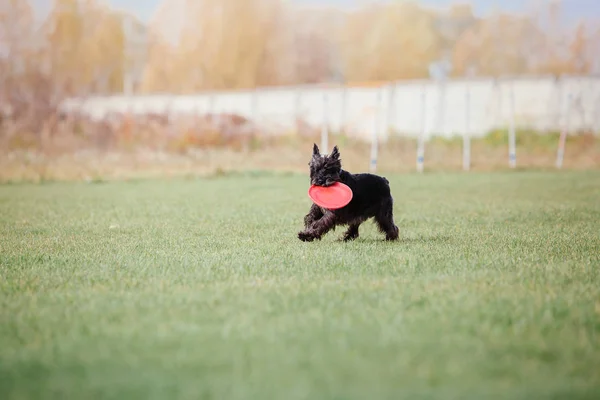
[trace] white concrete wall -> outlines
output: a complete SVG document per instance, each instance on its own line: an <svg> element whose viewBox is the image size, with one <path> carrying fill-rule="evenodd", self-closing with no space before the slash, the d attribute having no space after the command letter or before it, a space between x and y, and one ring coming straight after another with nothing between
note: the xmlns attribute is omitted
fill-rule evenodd
<svg viewBox="0 0 600 400"><path fill-rule="evenodd" d="M511 115L511 89L514 94L514 120L517 128L531 128L539 130L560 130L567 120L566 106L569 95L573 100L568 120L571 131L591 130L600 132L600 77L565 77L558 81L552 78L535 77L495 80L490 79L450 80L442 84L427 80L392 83L379 88L341 87L329 88L317 86L292 87L241 91L202 93L195 95L152 95L93 97L85 99L71 99L62 104L65 111L79 111L97 119L102 119L110 113L155 113L176 115L180 113L233 113L249 118L275 134L285 134L295 130L296 117L320 128L327 109L327 120L333 134L344 129L348 135L369 140L376 126L381 128L378 133L383 141L390 133L414 137L425 131L427 137L463 135L466 124L466 92L470 92L469 126L472 137L482 136L494 128L507 128ZM323 106L327 95L327 107Z"/></svg>

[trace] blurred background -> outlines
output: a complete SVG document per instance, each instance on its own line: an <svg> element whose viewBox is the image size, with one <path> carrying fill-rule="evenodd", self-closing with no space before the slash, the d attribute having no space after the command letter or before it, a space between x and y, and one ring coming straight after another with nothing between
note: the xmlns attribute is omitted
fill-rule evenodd
<svg viewBox="0 0 600 400"><path fill-rule="evenodd" d="M305 171L313 141L329 148L338 143L347 169L395 171L523 168L598 168L600 160L600 4L595 0L413 1L281 0L7 0L0 2L0 181L72 179L98 180L119 177L212 174L244 169Z"/></svg>

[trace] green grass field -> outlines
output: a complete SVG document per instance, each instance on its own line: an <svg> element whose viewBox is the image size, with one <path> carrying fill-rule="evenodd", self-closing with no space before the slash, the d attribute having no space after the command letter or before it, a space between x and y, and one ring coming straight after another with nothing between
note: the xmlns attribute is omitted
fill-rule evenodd
<svg viewBox="0 0 600 400"><path fill-rule="evenodd" d="M486 174L387 175L392 185L401 241L386 244L370 221L361 228L361 239L351 243L337 242L343 231L338 229L319 242L302 243L296 237L309 204L306 176L253 174L204 179L94 183L17 184L0 186L0 399L396 399L400 398L473 399L600 399L600 172L519 172Z"/></svg>

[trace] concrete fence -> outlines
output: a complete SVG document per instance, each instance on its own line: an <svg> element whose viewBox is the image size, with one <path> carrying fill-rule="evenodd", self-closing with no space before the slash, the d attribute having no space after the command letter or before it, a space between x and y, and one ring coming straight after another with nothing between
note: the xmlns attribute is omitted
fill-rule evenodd
<svg viewBox="0 0 600 400"><path fill-rule="evenodd" d="M349 136L370 141L384 141L391 135L427 138L434 136L452 137L457 136L481 137L491 130L507 128L520 129L526 128L541 131L600 132L600 77L583 76L555 79L551 77L527 77L504 79L452 79L441 82L429 80L393 82L377 87L343 87L309 86L270 88L242 91L210 92L191 95L170 95L166 94L77 98L67 100L62 105L62 111L82 113L96 119L102 119L113 113L160 114L176 117L183 114L217 114L224 113L240 115L261 126L267 134L285 134L295 131L298 119L319 128L325 125L332 134L343 131Z"/></svg>

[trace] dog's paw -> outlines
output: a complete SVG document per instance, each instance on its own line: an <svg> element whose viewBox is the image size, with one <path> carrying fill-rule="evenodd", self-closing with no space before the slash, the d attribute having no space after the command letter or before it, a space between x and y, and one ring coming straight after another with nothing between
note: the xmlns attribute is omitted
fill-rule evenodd
<svg viewBox="0 0 600 400"><path fill-rule="evenodd" d="M399 236L399 231L398 227L394 227L394 229L393 231L386 234L386 241L394 241L398 240Z"/></svg>
<svg viewBox="0 0 600 400"><path fill-rule="evenodd" d="M302 241L306 242L310 242L314 240L314 237L308 233L303 231L298 233L298 238Z"/></svg>
<svg viewBox="0 0 600 400"><path fill-rule="evenodd" d="M346 242L353 241L359 237L358 235L347 235L347 234L342 237L342 241Z"/></svg>

